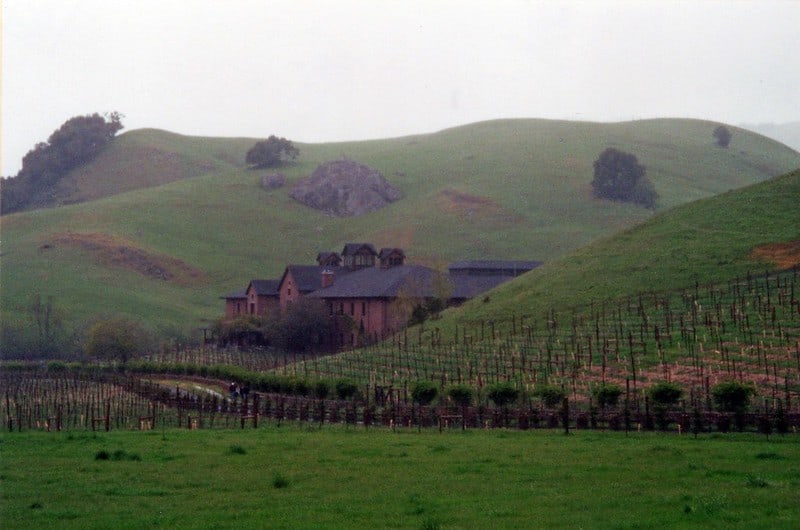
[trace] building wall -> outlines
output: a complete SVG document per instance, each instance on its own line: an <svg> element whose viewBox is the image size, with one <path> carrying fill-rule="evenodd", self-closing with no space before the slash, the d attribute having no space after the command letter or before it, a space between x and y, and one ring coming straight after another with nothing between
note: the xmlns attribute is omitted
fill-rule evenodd
<svg viewBox="0 0 800 530"><path fill-rule="evenodd" d="M245 298L238 298L234 299L226 299L225 308L225 318L228 320L233 319L241 315L247 314L247 302Z"/></svg>
<svg viewBox="0 0 800 530"><path fill-rule="evenodd" d="M276 296L270 296L262 295L258 297L258 306L257 315L261 317L267 317L272 316L278 313L280 307L279 298Z"/></svg>
<svg viewBox="0 0 800 530"><path fill-rule="evenodd" d="M355 327L351 330L340 329L339 336L334 338L343 346L352 346L385 339L405 327L409 316L398 310L394 299L359 298L343 298L339 299L326 300L330 310L335 315L341 314L351 318Z"/></svg>
<svg viewBox="0 0 800 530"><path fill-rule="evenodd" d="M292 276L291 272L287 270L287 271L279 288L279 306L281 312L285 311L289 305L297 300L302 296L298 288L295 280Z"/></svg>
<svg viewBox="0 0 800 530"><path fill-rule="evenodd" d="M256 293L255 289L250 286L246 293L246 300L242 300L244 307L241 314L245 314L260 317L267 316L278 310L279 305L277 296L260 295Z"/></svg>

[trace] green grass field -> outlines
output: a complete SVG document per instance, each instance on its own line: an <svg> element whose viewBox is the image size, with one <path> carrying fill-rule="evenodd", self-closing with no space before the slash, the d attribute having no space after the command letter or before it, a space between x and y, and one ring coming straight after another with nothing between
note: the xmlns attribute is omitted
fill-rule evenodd
<svg viewBox="0 0 800 530"><path fill-rule="evenodd" d="M267 426L247 431L164 431L136 432L5 433L1 435L2 523L5 528L444 528L672 528L681 527L795 529L800 525L800 448L794 435L766 440L751 434L693 438L689 436L578 432L567 437L556 431L516 432L507 431L403 432Z"/></svg>

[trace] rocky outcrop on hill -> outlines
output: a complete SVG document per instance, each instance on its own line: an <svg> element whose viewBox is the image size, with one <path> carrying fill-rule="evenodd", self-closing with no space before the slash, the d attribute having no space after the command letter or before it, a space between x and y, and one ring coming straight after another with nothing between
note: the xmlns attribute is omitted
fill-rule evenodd
<svg viewBox="0 0 800 530"><path fill-rule="evenodd" d="M378 210L402 197L400 191L389 183L380 172L365 165L349 160L338 160L324 163L317 168L311 176L298 183L290 192L291 197L308 206L338 216L356 216Z"/></svg>

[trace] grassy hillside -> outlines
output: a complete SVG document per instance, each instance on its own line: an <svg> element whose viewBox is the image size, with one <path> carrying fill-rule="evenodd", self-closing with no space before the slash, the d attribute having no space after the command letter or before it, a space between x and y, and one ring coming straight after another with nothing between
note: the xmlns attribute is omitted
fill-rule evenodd
<svg viewBox="0 0 800 530"><path fill-rule="evenodd" d="M744 128L774 139L796 150L800 150L800 121L777 124L770 123L758 124L746 124L741 126Z"/></svg>
<svg viewBox="0 0 800 530"><path fill-rule="evenodd" d="M729 149L716 148L711 135L715 123L690 120L652 120L615 124L525 120L504 120L467 125L433 134L387 140L313 145L297 144L302 152L298 162L282 169L289 183L282 189L267 192L258 186L263 173L240 166L253 139L190 138L150 129L126 133L93 164L69 176L76 190L75 200L135 189L94 201L3 217L2 308L4 317L14 318L34 293L52 297L72 325L101 314L122 313L141 318L155 328L201 326L222 313L221 294L244 286L250 278L277 277L287 262L311 263L319 250L338 250L348 240L406 247L412 262L437 263L469 258L553 260L588 243L648 220L653 212L635 206L594 199L591 194L592 161L609 145L636 154L661 196L658 211L762 180L800 166L800 154L766 138L735 128ZM333 218L303 206L287 197L291 183L311 173L320 163L344 156L373 166L402 191L405 198L378 212L358 218ZM527 303L538 294L519 297L516 283L503 294L508 304ZM593 256L582 254L578 258L591 261ZM540 285L538 293L552 290Z"/></svg>
<svg viewBox="0 0 800 530"><path fill-rule="evenodd" d="M674 289L726 280L752 272L789 268L800 264L800 170L766 182L675 208L610 238L597 241L495 289L489 302L473 301L450 313L440 325L446 325L447 318L464 321L495 318L501 315L542 314L551 308L564 308L644 292Z"/></svg>

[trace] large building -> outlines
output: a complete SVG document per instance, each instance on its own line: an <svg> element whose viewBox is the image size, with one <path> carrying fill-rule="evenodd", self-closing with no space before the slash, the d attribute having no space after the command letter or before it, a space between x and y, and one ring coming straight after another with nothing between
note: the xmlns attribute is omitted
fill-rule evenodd
<svg viewBox="0 0 800 530"><path fill-rule="evenodd" d="M317 265L287 265L280 280L251 280L246 289L225 296L226 304L225 317L230 320L242 315L264 317L286 309L289 305L304 297L320 300L325 303L331 316L346 315L351 326L339 328L337 337L331 337L332 343L340 348L383 340L405 327L414 308L432 299L442 300L448 305L457 305L540 265L538 261L465 261L452 264L446 272L419 265L407 265L404 250L397 248L383 248L379 251L370 243L347 243L341 253L325 252L317 254Z"/></svg>

